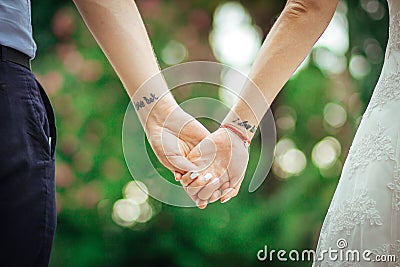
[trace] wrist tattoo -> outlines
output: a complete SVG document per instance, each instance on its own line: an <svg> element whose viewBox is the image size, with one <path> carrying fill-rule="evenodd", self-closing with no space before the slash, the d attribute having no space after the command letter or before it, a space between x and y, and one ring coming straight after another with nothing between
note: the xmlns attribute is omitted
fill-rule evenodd
<svg viewBox="0 0 400 267"><path fill-rule="evenodd" d="M232 122L239 126L244 128L252 133L256 133L255 132L257 129L257 127L248 123L248 121L242 121L238 118L232 121Z"/></svg>
<svg viewBox="0 0 400 267"><path fill-rule="evenodd" d="M143 100L135 101L133 101L136 111L140 110L140 109L145 107L145 106L150 104L154 102L159 99L158 98L153 92L152 94L151 92L150 97L142 97Z"/></svg>

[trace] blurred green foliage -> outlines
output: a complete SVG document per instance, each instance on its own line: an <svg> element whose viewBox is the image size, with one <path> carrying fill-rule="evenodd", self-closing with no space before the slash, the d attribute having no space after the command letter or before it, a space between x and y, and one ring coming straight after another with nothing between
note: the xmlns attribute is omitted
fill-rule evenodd
<svg viewBox="0 0 400 267"><path fill-rule="evenodd" d="M253 266L265 264L269 266L309 266L311 263L259 262L255 254L266 245L272 249L310 249L316 246L319 230L331 199L359 119L363 112L377 80L383 63L383 55L379 56L366 52L366 43L374 40L384 52L386 44L388 19L386 1L378 1L384 15L368 12L361 6L367 1L346 1L351 46L345 56L349 62L354 55L363 55L371 67L368 75L358 79L353 78L347 69L339 74L328 74L315 64L315 53L311 53L310 63L292 78L273 105L273 111L279 114L287 112L295 114L295 128L288 130L278 129L278 139L290 138L306 156L307 165L299 175L284 180L271 171L260 190L248 195L248 176L238 197L225 204L212 204L205 210L178 208L161 204L154 200L149 201L156 213L149 222L126 228L117 225L111 218L113 203L122 196L122 187L132 179L126 167L122 152L121 135L123 117L129 100L115 74L83 23L71 1L37 0L32 2L34 33L39 48L33 69L51 97L56 113L58 130L57 177L58 225L51 265L56 267L146 266ZM178 40L186 46L188 54L185 60L215 60L208 41L214 9L224 1L142 0L136 2L142 13L161 67L167 67L160 53L170 40ZM265 36L284 6L285 1L255 1L242 1ZM337 164L323 172L312 163L311 156L314 145L326 136L332 136L339 140L342 148ZM328 127L323 118L324 108L329 102L338 103L347 111L347 120L340 128ZM179 101L203 94L197 90L179 90L176 96ZM249 168L254 168L256 157L253 152Z"/></svg>

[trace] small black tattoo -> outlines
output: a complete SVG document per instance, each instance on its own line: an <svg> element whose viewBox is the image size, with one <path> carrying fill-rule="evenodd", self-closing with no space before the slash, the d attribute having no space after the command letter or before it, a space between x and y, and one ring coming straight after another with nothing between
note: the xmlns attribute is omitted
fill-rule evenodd
<svg viewBox="0 0 400 267"><path fill-rule="evenodd" d="M154 93L151 93L149 98L147 97L143 97L142 96L143 100L135 101L134 102L135 109L138 111L139 110L147 105L148 105L154 102L159 99L158 98Z"/></svg>
<svg viewBox="0 0 400 267"><path fill-rule="evenodd" d="M247 130L248 130L252 133L254 133L257 129L257 127L248 123L248 121L241 121L239 118L232 121L232 122L238 125L239 126L243 127Z"/></svg>

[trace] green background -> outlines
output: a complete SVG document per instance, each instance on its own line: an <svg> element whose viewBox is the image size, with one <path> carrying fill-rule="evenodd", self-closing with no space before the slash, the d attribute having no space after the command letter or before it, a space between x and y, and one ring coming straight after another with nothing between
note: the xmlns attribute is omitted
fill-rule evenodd
<svg viewBox="0 0 400 267"><path fill-rule="evenodd" d="M261 188L251 194L247 193L248 176L240 194L226 204L212 204L205 210L167 206L152 199L147 200L154 213L149 221L128 227L120 226L112 220L113 204L123 197L123 188L132 179L124 160L121 141L123 117L129 100L113 70L85 26L72 2L60 0L34 0L32 4L34 35L38 45L38 52L33 64L33 70L46 89L55 108L58 130L57 175L58 226L50 265L55 267L148 266L310 266L310 262L259 262L255 254L266 245L271 249L315 249L319 231L340 175L340 171L347 154L359 120L367 104L382 67L387 38L388 13L386 1L364 0L344 1L349 31L349 48L345 54L346 66L356 54L364 59L370 69L366 76L354 78L348 68L334 74L320 68L316 62L317 49L311 54L309 63L289 81L274 103L272 109L276 118L289 114L295 121L294 127L287 129L277 128L277 139L291 139L305 155L307 164L300 173L283 178L276 172L271 171ZM225 1L141 0L137 4L142 14L161 67L169 66L163 61L162 51L170 40L178 40L189 51L183 61L200 60L217 61L210 46L209 40L214 10ZM283 8L285 1L252 0L240 2L248 11L264 37ZM311 158L313 147L326 136L332 136L340 142L341 151L334 165L322 170L314 164ZM324 120L324 109L327 103L335 103L343 107L347 115L345 123L339 127L330 127ZM218 97L215 93L188 88L175 93L178 101L204 95ZM367 49L367 42L373 42L379 48L373 53ZM249 168L254 168L256 158L253 152ZM380 8L365 9L370 2Z"/></svg>

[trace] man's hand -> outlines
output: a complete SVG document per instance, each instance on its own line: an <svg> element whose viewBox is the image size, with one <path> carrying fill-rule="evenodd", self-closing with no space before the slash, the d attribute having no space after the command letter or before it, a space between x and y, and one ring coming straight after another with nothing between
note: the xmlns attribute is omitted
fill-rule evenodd
<svg viewBox="0 0 400 267"><path fill-rule="evenodd" d="M189 154L187 158L197 166L198 172L189 172L182 176L181 182L189 196L193 199L199 208L204 209L209 202L214 202L221 198L222 204L237 195L243 180L249 157L248 150L241 138L227 129L219 129L208 136L197 145Z"/></svg>
<svg viewBox="0 0 400 267"><path fill-rule="evenodd" d="M167 168L174 172L175 179L179 180L183 174L197 169L197 166L195 165L186 158L191 150L203 139L210 134L204 126L191 116L185 112L176 104L170 105L161 103L157 103L148 116L145 122L145 129L147 137L151 146L161 163Z"/></svg>

